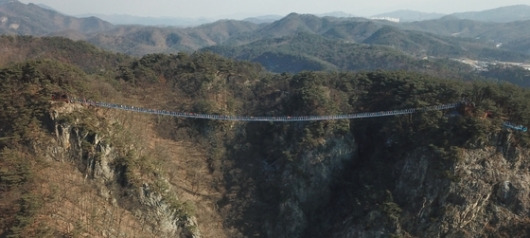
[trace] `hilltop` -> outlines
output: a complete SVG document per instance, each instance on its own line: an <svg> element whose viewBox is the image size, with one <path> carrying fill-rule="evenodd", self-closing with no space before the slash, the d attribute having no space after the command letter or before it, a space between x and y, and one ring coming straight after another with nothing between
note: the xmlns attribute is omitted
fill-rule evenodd
<svg viewBox="0 0 530 238"><path fill-rule="evenodd" d="M73 36L76 34L86 34L104 31L112 28L112 24L106 22L94 17L79 18L66 16L53 10L44 8L34 4L24 4L16 0L8 0L0 2L0 34L34 35L41 36L53 33Z"/></svg>

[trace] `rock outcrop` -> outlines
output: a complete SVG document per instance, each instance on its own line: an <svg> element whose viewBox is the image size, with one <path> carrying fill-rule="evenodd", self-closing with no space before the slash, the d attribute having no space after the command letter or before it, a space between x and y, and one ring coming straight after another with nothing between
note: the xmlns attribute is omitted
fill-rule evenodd
<svg viewBox="0 0 530 238"><path fill-rule="evenodd" d="M530 150L517 146L510 131L501 131L490 136L489 141L479 148L459 148L443 156L429 148L418 148L406 154L393 168L394 183L392 192L395 203L399 208L394 215L396 219L392 222L385 221L379 212L373 208L360 217L349 217L336 229L333 237L386 237L393 235L408 237L488 237L493 234L497 237L524 237L529 234L530 181L529 166ZM388 229L394 224L396 229Z"/></svg>
<svg viewBox="0 0 530 238"><path fill-rule="evenodd" d="M90 127L83 123L89 119L80 117L84 109L81 105L67 104L60 107L55 107L50 116L54 124L55 132L55 142L48 149L48 155L50 159L73 163L84 176L88 183L93 183L98 187L99 195L105 198L111 206L119 206L128 210L144 223L150 224L151 233L161 237L201 237L197 227L196 218L185 213L177 207L180 203L173 193L169 189L168 182L163 177L147 178L145 182L137 183L138 178L131 178L131 169L123 157L134 156L135 144L129 144L118 148L113 144L120 144L114 141L116 132L107 122L108 118L97 118L90 116L93 123ZM163 189L159 188L161 183L165 185Z"/></svg>

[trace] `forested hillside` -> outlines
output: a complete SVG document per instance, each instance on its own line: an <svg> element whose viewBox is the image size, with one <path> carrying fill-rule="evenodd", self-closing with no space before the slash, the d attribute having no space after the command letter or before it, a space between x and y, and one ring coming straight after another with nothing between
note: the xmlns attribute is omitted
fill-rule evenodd
<svg viewBox="0 0 530 238"><path fill-rule="evenodd" d="M31 38L3 37L3 41L16 53L4 54L0 79L0 237L296 237L372 237L376 235L406 237L469 237L497 235L505 237L526 237L530 234L528 166L530 136L525 132L503 126L505 122L523 126L530 125L530 91L510 84L480 81L463 81L442 70L436 77L425 73L400 70L384 70L357 72L310 72L273 74L254 63L231 60L208 52L146 55L138 59L102 51L87 44L58 38ZM393 110L460 102L458 109L435 111L371 119L284 123L253 123L200 120L148 115L69 102L61 95L132 106L182 112L234 115L265 116L330 115Z"/></svg>
<svg viewBox="0 0 530 238"><path fill-rule="evenodd" d="M247 60L259 63L269 70L275 72L290 72L294 73L306 70L314 70L341 71L354 70L358 71L382 69L391 70L408 70L440 73L449 74L453 73L454 77L464 77L472 72L471 68L459 63L444 59L421 60L411 55L405 54L399 50L381 45L373 45L339 42L318 35L306 33L300 33L282 38L268 39L254 42L248 45L240 46L220 46L204 48L203 51L209 51L229 57L243 60Z"/></svg>
<svg viewBox="0 0 530 238"><path fill-rule="evenodd" d="M45 9L32 3L26 4L20 2L16 0L0 0L0 17L3 19L0 23L0 34L34 35L43 36L53 33L69 34L69 32L80 34L84 34L107 30L112 28L112 24L94 17L78 18L65 15L49 9Z"/></svg>
<svg viewBox="0 0 530 238"><path fill-rule="evenodd" d="M4 66L16 63L19 63L30 60L36 60L53 58L63 63L74 65L90 73L97 73L104 74L108 71L112 71L121 64L132 61L132 57L121 54L114 54L103 50L83 41L73 41L65 38L57 37L41 37L43 38L28 36L0 36L0 44L3 46L0 49L0 65Z"/></svg>
<svg viewBox="0 0 530 238"><path fill-rule="evenodd" d="M364 46L356 44L366 44L374 47L385 46L406 55L421 59L426 57L443 58L467 57L484 61L508 61L527 62L529 41L527 32L530 25L524 18L526 7L510 7L521 12L519 20L500 23L461 19L449 16L441 19L400 23L351 17L318 17L313 15L292 13L274 22L259 24L246 21L224 20L189 28L143 26L133 25L113 25L96 18L78 18L66 16L60 13L31 4L24 4L14 0L0 2L0 33L13 35L62 36L77 40L85 40L105 49L137 56L154 53L172 53L185 52L190 53L208 47L218 47L234 49L244 54L255 55L256 51L275 55L276 49L265 49L266 42L274 39L279 40L295 37L300 34L323 38L329 43L340 45L348 44L353 46L353 50ZM488 16L506 18L506 8L476 13ZM278 60L283 61L299 57L299 52L284 49ZM308 70L315 69L321 61L330 61L325 58L317 58L308 63ZM336 49L323 48L317 52L321 55L333 55ZM332 64L340 66L350 64L349 59L337 57L343 61ZM283 70L273 65L265 65L269 70L278 71ZM310 47L314 50L319 49L318 41L313 41ZM253 59L239 54L238 59ZM241 45L247 50L236 49ZM302 59L302 66L308 59ZM259 57L257 62L264 62ZM294 70L286 68L285 72ZM375 67L363 68L368 70Z"/></svg>

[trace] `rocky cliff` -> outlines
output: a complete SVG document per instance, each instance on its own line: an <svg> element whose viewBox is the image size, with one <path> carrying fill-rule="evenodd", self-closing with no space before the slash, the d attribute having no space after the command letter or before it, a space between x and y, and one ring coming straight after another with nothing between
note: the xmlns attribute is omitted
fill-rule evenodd
<svg viewBox="0 0 530 238"><path fill-rule="evenodd" d="M46 148L47 158L54 163L72 164L87 184L93 187L104 201L104 213L117 218L113 227L88 229L66 226L73 230L80 229L86 234L105 237L116 237L142 233L122 227L138 225L142 227L141 232L162 237L201 237L201 228L210 226L201 211L199 217L188 209L189 204L205 210L205 204L214 201L215 213L221 220L220 233L208 233L207 237L246 237L253 234L262 237L473 237L526 237L529 233L530 180L528 160L530 153L518 140L521 132L505 129L493 131L487 137L464 146L440 147L432 144L415 146L410 150L395 150L388 139L374 144L369 135L347 132L336 123L285 125L263 125L239 124L226 127L207 126L201 130L211 132L230 130L222 143L212 144L211 150L216 151L223 147L219 163L208 160L209 171L205 177L218 173L225 178L215 177L218 186L227 188L219 197L208 200L187 201L177 195L180 184L159 166L170 168L171 164L157 164L147 159L146 155L157 160L165 160L147 146L149 138L140 139L147 134L128 139L132 132L127 118L133 115L75 104L54 103L50 112L54 140ZM330 129L318 137L307 130L322 127ZM292 138L289 144L284 144L288 138ZM142 119L134 123L149 122ZM260 140L255 140L257 134L261 135Z"/></svg>
<svg viewBox="0 0 530 238"><path fill-rule="evenodd" d="M529 199L530 187L528 158L530 158L530 151L526 148L518 146L513 136L516 132L505 130L490 135L489 139L478 148L460 148L450 151L440 152L427 147L414 149L398 159L392 168L392 183L388 185L391 189L379 203L374 205L361 201L368 206L359 216L348 216L343 223L333 233L333 237L387 237L391 236L402 237L527 237L529 233Z"/></svg>
<svg viewBox="0 0 530 238"><path fill-rule="evenodd" d="M133 143L129 143L122 141L130 129L116 120L98 113L90 114L96 112L82 105L76 104L55 103L50 115L55 133L54 141L48 148L48 157L52 160L74 164L83 175L87 183L91 184L96 188L100 196L108 202L107 206L116 206L129 212L134 216L129 218L138 220L148 233L161 237L201 237L195 216L185 207L185 203L179 199L171 188L165 174L158 168L148 169L148 166L156 166L137 153L142 147L143 140L138 140ZM107 230L102 236L116 237L133 235L135 231L124 230L120 232ZM119 216L110 212L109 216Z"/></svg>
<svg viewBox="0 0 530 238"><path fill-rule="evenodd" d="M424 75L400 72L268 74L255 65L230 61L211 54L150 55L138 60L128 59L122 66L94 74L71 65L51 60L31 61L0 70L0 236L25 237L364 237L527 237L530 224L528 220L528 163L530 139L528 133L503 126L506 121L521 125L530 125L530 92L512 85L435 79ZM350 120L335 120L285 123L216 121L153 115L98 107L84 103L67 103L67 97L57 97L57 92L131 106L215 115L281 116L290 115L338 115L356 112L375 112L441 105L462 101L457 108L434 111L417 110L412 114Z"/></svg>

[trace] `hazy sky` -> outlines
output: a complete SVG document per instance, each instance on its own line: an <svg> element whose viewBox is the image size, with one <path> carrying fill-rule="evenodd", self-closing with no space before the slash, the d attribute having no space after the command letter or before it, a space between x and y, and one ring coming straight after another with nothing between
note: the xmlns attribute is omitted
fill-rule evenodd
<svg viewBox="0 0 530 238"><path fill-rule="evenodd" d="M406 9L425 12L448 13L467 11L477 11L504 6L520 4L530 4L530 0L361 0L231 0L18 0L25 3L42 3L63 13L71 15L78 15L90 13L109 14L123 14L141 16L189 17L196 18L204 17L209 18L242 18L251 16L266 15L270 14L283 15L293 12L318 14L339 11L359 16L369 16L390 11Z"/></svg>

